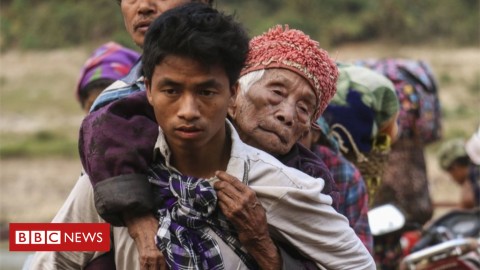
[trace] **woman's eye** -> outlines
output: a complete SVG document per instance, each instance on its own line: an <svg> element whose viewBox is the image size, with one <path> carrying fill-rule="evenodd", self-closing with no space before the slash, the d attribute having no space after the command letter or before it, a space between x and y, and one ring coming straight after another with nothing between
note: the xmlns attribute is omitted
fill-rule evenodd
<svg viewBox="0 0 480 270"><path fill-rule="evenodd" d="M277 95L282 96L283 94L281 90L275 89L271 91Z"/></svg>

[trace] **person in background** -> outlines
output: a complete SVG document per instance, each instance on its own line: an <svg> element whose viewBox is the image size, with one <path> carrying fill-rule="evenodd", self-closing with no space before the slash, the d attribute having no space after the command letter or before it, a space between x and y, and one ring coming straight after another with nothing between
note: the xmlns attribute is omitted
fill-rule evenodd
<svg viewBox="0 0 480 270"><path fill-rule="evenodd" d="M399 105L394 86L390 80L384 76L367 68L353 65L339 63L339 79L337 83L337 92L327 107L323 115L330 128L330 135L335 137L338 141L339 148L347 159L357 166L366 182L369 194L369 205L373 206L376 191L380 185L391 145L396 140L398 132L397 118L399 113Z"/></svg>
<svg viewBox="0 0 480 270"><path fill-rule="evenodd" d="M82 109L87 114L88 114L93 103L99 94L112 83L128 74L131 68L140 58L140 54L135 51L122 46L120 44L113 42L108 42L97 48L90 56L83 65L75 92L77 99L80 103Z"/></svg>
<svg viewBox="0 0 480 270"><path fill-rule="evenodd" d="M343 155L358 168L367 186L368 192L369 208L376 204L375 200L382 184L392 143L397 139L398 131L397 119L399 114L399 104L393 83L388 78L368 68L364 67L339 63L339 79L337 83L337 93L327 107L323 115L330 128L329 136L334 136L338 141L339 148ZM377 265L381 265L383 269L394 269L402 255L399 241L389 241L392 239L384 239L376 237L374 241L374 257Z"/></svg>
<svg viewBox="0 0 480 270"><path fill-rule="evenodd" d="M480 126L477 130L470 138L466 143L466 149L467 153L471 160L470 168L469 177L472 182L474 193L475 205L478 207L480 204Z"/></svg>
<svg viewBox="0 0 480 270"><path fill-rule="evenodd" d="M355 61L355 64L370 68L388 78L393 84L400 106L398 120L397 118L399 132L397 140L392 146L388 156L387 165L382 176L382 181L374 198L369 197L374 206L379 206L388 203L392 203L401 208L405 216L407 223L422 226L433 216L433 207L429 189L429 185L427 165L425 154L425 150L428 145L440 139L442 135L441 106L439 95L439 88L436 83L435 74L428 63L424 60L395 58L383 58L381 59L368 59Z"/></svg>
<svg viewBox="0 0 480 270"><path fill-rule="evenodd" d="M337 210L348 219L350 225L369 251L373 254L373 238L370 229L368 220L369 200L367 187L363 178L357 167L343 156L339 149L338 144L335 138L331 136L329 127L323 117L319 117L317 121L318 127L312 128L308 134L302 138L300 142L323 160L330 171L336 184L339 194L338 206Z"/></svg>
<svg viewBox="0 0 480 270"><path fill-rule="evenodd" d="M452 180L461 187L461 196L460 207L467 209L480 206L479 195L479 166L480 162L475 163L474 159L471 158L466 149L467 145L471 149L471 154L475 159L475 150L476 138L474 134L468 144L466 144L465 140L458 138L449 140L443 143L438 153L438 158L440 167L451 176Z"/></svg>

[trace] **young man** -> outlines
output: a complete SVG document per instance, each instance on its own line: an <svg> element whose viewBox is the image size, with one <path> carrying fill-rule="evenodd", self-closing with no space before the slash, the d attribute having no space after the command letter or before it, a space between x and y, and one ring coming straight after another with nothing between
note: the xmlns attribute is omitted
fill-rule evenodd
<svg viewBox="0 0 480 270"><path fill-rule="evenodd" d="M99 212L106 220L115 225L122 225L126 215L121 212L137 213L138 217L128 217L140 224L153 223L155 219L141 216L152 208L151 188L146 180L145 169L151 163L150 152L154 145L152 137L156 132L148 104L137 94L121 100L92 114L84 121L80 148L84 165L93 183L97 198L96 205ZM286 50L272 50L269 59L257 59L259 50L252 49L252 57L249 62L250 70L245 69L244 74L250 73L255 68L266 70L264 78L270 84L282 86L283 96L288 97L277 102L275 117L267 120L266 113L253 113L260 121L269 121L268 126L279 128L283 142L271 146L272 140L260 140L263 144L254 144L259 148L273 154L285 164L296 168L313 176L325 179L325 185L321 193L331 194L335 184L324 164L314 155L304 148L294 143L310 128L312 118L322 111L335 92L336 69L335 65L326 52L318 48L318 44L300 31L287 29L283 31L280 26L255 39L257 43L261 40L270 39L267 43L277 48L285 44L297 45L288 47L288 54L296 57L284 57L285 62L289 62L290 66L278 60ZM140 229L132 229L132 236L137 239L150 238L141 235L153 234L152 226L140 225ZM270 88L256 85L250 93L265 93L272 92ZM253 143L257 134L242 130L242 137ZM235 121L254 120L251 115L235 113ZM242 230L249 227L244 220L239 220L236 228ZM250 237L256 239L258 232L253 230ZM137 227L137 225L126 221L128 227ZM269 62L270 64L261 66L254 63ZM234 214L228 217L233 223ZM128 190L128 198L122 196ZM287 80L277 80L283 76ZM291 122L293 116L295 123ZM248 135L253 137L248 140ZM245 187L241 190L249 190Z"/></svg>
<svg viewBox="0 0 480 270"><path fill-rule="evenodd" d="M348 222L330 206L331 198L320 193L325 183L320 179L315 180L300 172L284 166L271 156L261 151L243 144L231 124L226 120L227 110L235 98L237 86L235 82L242 66L237 62L242 46L237 34L225 33L233 23L206 6L188 5L163 14L152 26L146 41L144 60L145 79L149 101L153 106L161 131L158 137L154 164L149 173L150 182L158 186L155 190L155 199L159 199L160 230L157 235L157 244L165 253L167 262L171 268L179 264L211 269L222 266L226 269L251 268L250 254L262 268L272 267L258 255L262 250L248 242L242 241L243 232L237 230L238 240L229 236L231 232L228 223L215 208L215 193L206 178L216 176L221 180L215 184L221 207L252 199L251 209L265 209L272 235L278 242L292 245L305 256L316 262L317 266L332 269L374 269L373 260L359 240L348 226ZM249 185L255 192L236 197L229 187L241 182ZM265 232L259 242L269 237L267 228L256 228ZM121 241L116 241L116 250L122 247ZM239 241L249 253L243 254ZM238 64L236 71L229 66ZM193 198L205 198L198 202ZM214 28L213 34L206 30ZM92 211L87 206L83 211ZM184 235L188 241L182 241ZM199 239L207 239L198 243ZM192 245L184 244L191 241ZM244 48L246 53L246 38Z"/></svg>
<svg viewBox="0 0 480 270"><path fill-rule="evenodd" d="M153 116L146 105L147 101L138 96L121 100L114 105L94 113L84 121L80 143L82 162L95 188L97 209L103 218L118 227L125 224L131 228L132 236L136 239L152 239L145 234L154 235L153 226L156 222L153 216L149 218L141 215L152 210L152 202L150 186L146 178L145 172L151 161L151 154L154 143L152 139L158 132L152 120ZM309 100L309 114L319 111L321 101L323 108L334 93L335 77L328 72L335 72L336 69L326 53L318 49L318 44L302 33L298 34L295 30L285 31L284 40L278 40L277 44L284 42L292 43L302 40L302 47L294 52L300 57L294 61L301 60L303 65L309 62L309 68L317 72L314 76L319 76L324 89L304 81L307 87L301 94L292 94L297 101L306 104L304 100ZM267 148L259 147L277 156L282 153L281 161L288 165L301 170L315 177L319 177L325 180L325 186L321 192L333 195L334 183L325 165L307 150L293 145L311 125L309 121L300 125L298 121L295 125L286 124L291 131L287 147L279 151L271 151ZM107 89L99 99L107 102L119 96L123 96L141 90L143 86L143 77L136 81L134 85L128 85L123 88L113 90ZM297 68L291 73L302 80L309 75ZM315 49L313 54L303 56L301 49L311 49ZM123 191L129 190L129 197L121 196ZM288 91L292 91L297 88L289 86ZM106 102L98 101L98 107ZM286 70L277 66L276 70ZM135 212L139 216L131 216ZM253 237L257 237L256 233L252 233ZM338 196L331 195L335 200ZM144 136L137 136L140 132ZM290 33L296 33L290 37ZM331 70L324 68L329 66Z"/></svg>
<svg viewBox="0 0 480 270"><path fill-rule="evenodd" d="M197 5L187 5L166 13L152 25L145 41L144 52L144 69L146 90L149 102L153 107L160 131L156 146L157 156L153 163L161 167L152 169L156 176L152 183L163 182L158 184L164 192L166 183L176 199L176 203L166 205L166 212L160 210L160 229L157 235L157 243L168 255L166 259L171 268L178 263L175 250L169 250L169 245L179 247L184 241L166 225L170 222L188 227L188 223L181 224L182 216L189 205L196 212L199 206L191 202L193 198L185 195L185 191L177 186L184 184L188 187L193 183L200 185L202 180L191 181L190 177L206 179L216 176L221 180L216 186L221 203L229 205L245 199L243 194L237 198L237 193L229 191L229 185L234 185L240 179L254 190L258 200L251 204L252 209L261 205L265 208L268 223L276 240L293 246L320 267L332 269L372 269L374 265L367 251L348 226L348 222L330 206L331 198L320 194L324 184L322 180L315 180L300 172L286 167L267 154L242 143L233 127L226 121L227 110L234 100L237 88L236 82L243 62L241 55L242 42L231 31L223 33L232 22L225 21L212 9ZM230 250L225 244L225 236L221 236L222 241L216 241L224 259L223 263L226 269L248 266L248 260L241 259L234 247L235 254L228 255ZM200 233L202 238L209 236L215 238L220 235L216 230L227 233L225 229L209 222L222 216L204 217L208 225L184 230L196 235ZM258 248L247 244L245 248L263 268L270 265L262 263ZM180 251L181 255L195 253L195 246L182 245L187 252ZM203 257L200 250L198 254L190 258L188 265ZM203 264L216 265L207 256ZM165 202L165 193L160 192L159 198ZM334 77L335 71L326 71ZM210 185L205 182L204 191ZM238 236L242 243L242 231ZM200 196L196 188L195 197ZM236 69L230 67L237 63ZM229 176L219 171L226 171ZM210 33L212 27L216 32ZM183 256L181 261L188 260ZM268 238L268 232L263 236Z"/></svg>

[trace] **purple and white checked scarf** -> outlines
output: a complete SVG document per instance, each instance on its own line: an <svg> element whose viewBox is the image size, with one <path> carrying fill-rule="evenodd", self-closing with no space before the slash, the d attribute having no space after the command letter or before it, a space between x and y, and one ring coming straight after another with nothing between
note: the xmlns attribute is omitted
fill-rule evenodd
<svg viewBox="0 0 480 270"><path fill-rule="evenodd" d="M181 175L167 168L163 162L156 162L150 169L149 180L154 186L154 192L158 207L159 223L156 240L157 247L163 252L170 269L174 270L178 269L185 270L210 269L218 270L225 269L220 249L216 241L205 230L208 226L213 231L236 253L249 269L259 269L257 263L245 250L238 239L236 231L217 207L217 199L216 192L207 180Z"/></svg>

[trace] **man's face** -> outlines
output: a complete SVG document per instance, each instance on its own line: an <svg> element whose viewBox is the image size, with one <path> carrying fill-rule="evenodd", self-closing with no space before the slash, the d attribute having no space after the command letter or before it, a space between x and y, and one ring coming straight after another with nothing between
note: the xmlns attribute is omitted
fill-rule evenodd
<svg viewBox="0 0 480 270"><path fill-rule="evenodd" d="M468 176L468 166L463 166L456 164L455 164L451 166L447 171L452 177L455 182L460 185L461 185L467 180Z"/></svg>
<svg viewBox="0 0 480 270"><path fill-rule="evenodd" d="M193 0L121 0L120 5L126 29L135 43L140 47L143 47L144 39L147 29L154 20L164 12L175 7L191 2ZM200 1L206 3L208 1Z"/></svg>
<svg viewBox="0 0 480 270"><path fill-rule="evenodd" d="M172 151L202 151L211 149L224 141L225 137L225 123L228 107L233 103L235 88L230 86L228 77L221 65L207 66L189 58L176 56L167 56L160 64L156 66L151 81L146 81L147 94L149 102L153 106L157 122L162 129Z"/></svg>
<svg viewBox="0 0 480 270"><path fill-rule="evenodd" d="M246 92L238 93L234 106L230 108L229 113L234 121L243 141L250 145L263 150L273 155L282 155L289 152L297 140L309 130L311 118L313 114L316 102L316 98L312 88L308 82L301 76L286 69L276 68L266 70L262 78L251 86Z"/></svg>

